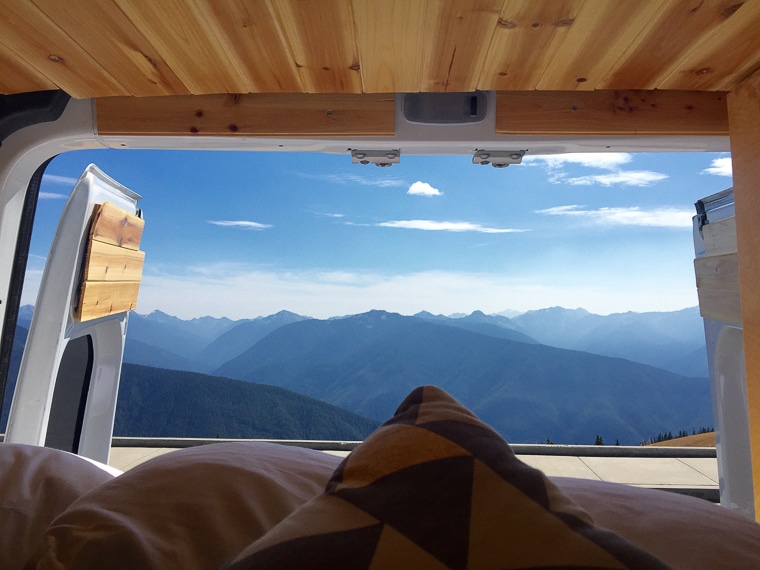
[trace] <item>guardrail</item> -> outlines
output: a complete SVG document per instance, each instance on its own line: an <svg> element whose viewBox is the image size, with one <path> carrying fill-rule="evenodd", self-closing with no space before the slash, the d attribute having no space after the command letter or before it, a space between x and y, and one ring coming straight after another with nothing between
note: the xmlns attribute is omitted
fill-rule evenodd
<svg viewBox="0 0 760 570"><path fill-rule="evenodd" d="M510 445L515 454L521 455L601 457L656 457L679 458L717 458L716 449L712 447L681 447L635 446L573 445L541 444L524 444L516 443ZM205 438L120 437L113 437L112 447L180 448L184 448L223 442L263 442L302 447L324 451L350 451L359 445L362 441L257 439Z"/></svg>

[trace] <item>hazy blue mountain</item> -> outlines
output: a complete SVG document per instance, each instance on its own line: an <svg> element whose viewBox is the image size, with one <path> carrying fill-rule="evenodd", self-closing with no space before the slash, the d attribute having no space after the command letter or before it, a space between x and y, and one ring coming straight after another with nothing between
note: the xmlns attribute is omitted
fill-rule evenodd
<svg viewBox="0 0 760 570"><path fill-rule="evenodd" d="M16 327L6 383L5 395L0 413L0 432L5 432L7 424L10 408L19 370L25 344L28 334L28 329L22 326L17 325Z"/></svg>
<svg viewBox="0 0 760 570"><path fill-rule="evenodd" d="M199 334L184 324L186 322L155 310L151 315L141 315L134 312L130 314L127 331L127 338L159 348L181 357L192 360L209 342L207 336Z"/></svg>
<svg viewBox="0 0 760 570"><path fill-rule="evenodd" d="M31 322L34 312L34 305L23 305L19 307L19 312L16 324L28 330L30 327Z"/></svg>
<svg viewBox="0 0 760 570"><path fill-rule="evenodd" d="M529 336L517 330L514 324L509 318L498 315L486 315L480 311L476 311L467 316L454 318L441 315L432 315L431 313L422 311L413 316L439 324L452 326L498 338L504 338L521 342L525 342L534 344L538 342Z"/></svg>
<svg viewBox="0 0 760 570"><path fill-rule="evenodd" d="M182 370L200 372L208 371L208 367L196 361L178 355L168 350L139 341L132 338L128 335L125 344L123 362L133 364L176 370Z"/></svg>
<svg viewBox="0 0 760 570"><path fill-rule="evenodd" d="M235 321L225 317L219 318L207 316L185 320L167 314L157 310L147 315L139 315L150 322L163 325L181 330L188 334L196 336L206 342L210 342L228 330L245 321ZM133 312L130 318L136 314Z"/></svg>
<svg viewBox="0 0 760 570"><path fill-rule="evenodd" d="M597 433L607 441L635 444L663 430L692 429L712 424L708 379L685 377L631 361L488 336L455 327L374 310L366 314L330 321L313 320L290 324L268 335L246 352L221 367L217 374L289 388L378 420L387 420L403 397L417 385L436 384L451 393L512 442L538 442L551 438L555 442L592 443Z"/></svg>
<svg viewBox="0 0 760 570"><path fill-rule="evenodd" d="M362 440L377 427L380 423L323 402L280 388L187 372L159 369L128 364L123 364L114 429L114 435L129 436L231 438Z"/></svg>
<svg viewBox="0 0 760 570"><path fill-rule="evenodd" d="M219 336L209 344L199 353L198 358L204 365L206 371L211 371L239 355L276 329L288 324L305 320L309 318L286 311L281 311L276 314L245 321L235 325Z"/></svg>
<svg viewBox="0 0 760 570"><path fill-rule="evenodd" d="M697 307L672 312L628 313L611 314L606 316L596 315L582 309L573 310L555 307L525 313L510 319L520 330L543 344L556 347L591 352L595 354L619 357L681 373L708 377L703 323ZM686 359L695 358L693 362Z"/></svg>

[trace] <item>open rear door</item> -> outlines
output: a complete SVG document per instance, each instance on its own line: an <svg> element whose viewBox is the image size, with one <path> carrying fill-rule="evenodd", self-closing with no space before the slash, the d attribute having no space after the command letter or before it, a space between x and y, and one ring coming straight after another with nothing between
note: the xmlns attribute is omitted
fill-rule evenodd
<svg viewBox="0 0 760 570"><path fill-rule="evenodd" d="M729 189L696 202L697 214L694 218L695 270L701 314L703 318L710 375L717 450L721 505L755 520L751 450L741 307L739 288L737 246L733 190Z"/></svg>
<svg viewBox="0 0 760 570"><path fill-rule="evenodd" d="M77 182L68 200L58 225L44 271L9 416L6 441L62 449L106 463L109 457L121 366L129 311L136 305L144 254L139 248L143 225L141 213L137 206L140 196L109 178L94 165L90 165Z"/></svg>

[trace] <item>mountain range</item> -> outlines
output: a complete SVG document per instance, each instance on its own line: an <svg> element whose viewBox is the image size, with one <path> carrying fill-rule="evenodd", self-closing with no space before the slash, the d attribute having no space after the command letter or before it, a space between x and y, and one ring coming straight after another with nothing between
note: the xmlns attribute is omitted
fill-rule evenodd
<svg viewBox="0 0 760 570"><path fill-rule="evenodd" d="M697 308L667 313L630 313L602 316L579 310L552 308L515 315L475 313L453 317L421 313L410 317L379 311L321 321L283 311L272 316L236 321L207 317L187 321L159 312L130 316L124 362L149 366L155 377L157 368L187 371L185 377L211 382L210 377L188 374L194 372L285 388L383 422L408 392L417 385L432 383L448 390L509 440L519 442L593 443L595 435L625 444L636 444L660 432L695 429L713 424L702 325Z"/></svg>

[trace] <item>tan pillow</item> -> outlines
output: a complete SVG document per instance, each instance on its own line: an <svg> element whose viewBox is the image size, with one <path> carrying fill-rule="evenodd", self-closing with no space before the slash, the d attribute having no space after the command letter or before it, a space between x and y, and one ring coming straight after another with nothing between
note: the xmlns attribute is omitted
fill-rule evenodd
<svg viewBox="0 0 760 570"><path fill-rule="evenodd" d="M561 492L542 473L517 460L505 440L442 390L428 385L412 392L400 406L394 417L377 430L338 466L324 493L310 501L245 550L230 564L229 569L257 568L276 569L343 568L388 568L392 569L588 567L599 568L666 568L658 559L611 532L596 527L587 513Z"/></svg>
<svg viewBox="0 0 760 570"><path fill-rule="evenodd" d="M673 493L596 481L558 477L552 479L562 492L589 512L596 524L616 532L632 543L652 553L674 568L692 569L697 568L747 568L760 568L760 525L738 514L703 500Z"/></svg>
<svg viewBox="0 0 760 570"><path fill-rule="evenodd" d="M256 539L302 504L320 493L340 459L318 451L265 443L222 443L176 451L152 459L82 497L52 523L45 534L45 550L38 568L159 569L180 568L184 570L216 568L251 541Z"/></svg>
<svg viewBox="0 0 760 570"><path fill-rule="evenodd" d="M20 444L0 443L0 568L7 569L21 568L28 563L32 568L36 562L43 533L53 519L66 510L69 505L86 492L113 479L113 475L89 461L70 453L42 447Z"/></svg>

